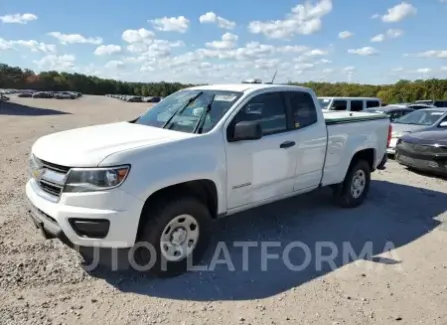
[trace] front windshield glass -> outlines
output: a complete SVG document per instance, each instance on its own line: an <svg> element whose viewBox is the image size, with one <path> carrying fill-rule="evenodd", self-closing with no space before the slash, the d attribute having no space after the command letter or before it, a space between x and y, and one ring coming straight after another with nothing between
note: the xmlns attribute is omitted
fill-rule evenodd
<svg viewBox="0 0 447 325"><path fill-rule="evenodd" d="M328 109L331 102L331 99L319 98L318 101L319 99L320 107L323 109Z"/></svg>
<svg viewBox="0 0 447 325"><path fill-rule="evenodd" d="M439 120L441 116L445 113L444 111L428 110L417 110L405 115L402 117L395 120L394 123L402 124L423 125L432 125L437 121Z"/></svg>
<svg viewBox="0 0 447 325"><path fill-rule="evenodd" d="M203 126L200 133L205 133L211 130L219 121L223 116L241 96L241 92L228 91L185 89L176 92L168 96L151 108L137 119L134 123L138 124L190 133L195 132L200 121L202 120Z"/></svg>

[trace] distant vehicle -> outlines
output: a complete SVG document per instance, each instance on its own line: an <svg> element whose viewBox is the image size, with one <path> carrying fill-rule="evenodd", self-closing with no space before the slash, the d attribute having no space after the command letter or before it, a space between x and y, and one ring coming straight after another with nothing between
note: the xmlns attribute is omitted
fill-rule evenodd
<svg viewBox="0 0 447 325"><path fill-rule="evenodd" d="M54 96L55 95L51 92L43 91L38 91L40 92L36 92L32 94L32 97L35 98L53 98Z"/></svg>
<svg viewBox="0 0 447 325"><path fill-rule="evenodd" d="M10 98L6 96L2 93L0 93L0 101L4 101L5 102L10 100Z"/></svg>
<svg viewBox="0 0 447 325"><path fill-rule="evenodd" d="M385 106L367 109L366 111L371 112L380 112L385 114L389 116L390 120L391 121L395 121L394 120L414 111L414 109L410 108L404 106L402 107L395 105L389 105Z"/></svg>
<svg viewBox="0 0 447 325"><path fill-rule="evenodd" d="M33 92L28 91L26 92L19 92L17 96L17 97L26 98L31 98L33 96Z"/></svg>
<svg viewBox="0 0 447 325"><path fill-rule="evenodd" d="M424 104L433 106L438 107L447 107L447 100L416 100L415 103L418 104Z"/></svg>
<svg viewBox="0 0 447 325"><path fill-rule="evenodd" d="M398 141L396 147L396 161L403 165L419 170L447 176L447 127L444 131L424 131L403 135Z"/></svg>
<svg viewBox="0 0 447 325"><path fill-rule="evenodd" d="M157 96L155 96L150 98L145 102L147 102L156 103L161 101L161 98Z"/></svg>
<svg viewBox="0 0 447 325"><path fill-rule="evenodd" d="M336 111L363 111L369 108L378 107L382 107L382 102L379 98L363 97L318 97L320 105L323 110Z"/></svg>
<svg viewBox="0 0 447 325"><path fill-rule="evenodd" d="M59 99L74 99L78 97L73 93L69 92L68 92L58 92L54 94L54 98Z"/></svg>
<svg viewBox="0 0 447 325"><path fill-rule="evenodd" d="M416 110L400 118L393 121L392 124L393 130L390 143L387 149L387 153L393 155L395 154L395 150L396 144L399 138L408 133L423 131L442 131L447 129L447 108L431 108L425 109Z"/></svg>
<svg viewBox="0 0 447 325"><path fill-rule="evenodd" d="M142 98L139 96L130 96L125 100L128 102L142 102Z"/></svg>

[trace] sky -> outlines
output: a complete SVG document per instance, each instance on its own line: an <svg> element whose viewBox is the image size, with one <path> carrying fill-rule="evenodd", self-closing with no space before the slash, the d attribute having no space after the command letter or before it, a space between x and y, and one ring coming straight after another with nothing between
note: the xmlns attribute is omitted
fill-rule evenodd
<svg viewBox="0 0 447 325"><path fill-rule="evenodd" d="M270 81L277 70L275 82L298 81L337 81L375 84L392 83L401 79L447 78L447 28L445 22L447 11L447 0L356 0L281 0L277 1L257 0L192 0L188 1L170 0L157 1L151 0L116 1L94 0L61 1L53 0L0 0L0 62L33 70L37 72L49 70L75 72L127 81L155 82L220 83L239 82L248 78L259 78L264 81Z"/></svg>

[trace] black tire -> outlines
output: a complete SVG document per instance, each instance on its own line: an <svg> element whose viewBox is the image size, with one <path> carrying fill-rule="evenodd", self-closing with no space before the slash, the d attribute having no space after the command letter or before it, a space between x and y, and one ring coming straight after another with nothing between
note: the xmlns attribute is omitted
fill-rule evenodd
<svg viewBox="0 0 447 325"><path fill-rule="evenodd" d="M337 186L333 187L333 191L336 202L339 205L346 208L353 208L358 206L362 204L367 195L369 191L371 175L371 170L370 166L368 162L364 160L359 160L351 165L346 175L344 182ZM360 171L364 171L363 172L365 176L363 192L361 192L361 195L357 197L352 194L351 188L354 180L354 176Z"/></svg>
<svg viewBox="0 0 447 325"><path fill-rule="evenodd" d="M196 198L191 196L170 200L159 200L155 207L150 207L144 211L141 217L145 220L137 240L137 245L144 248L136 248L134 252L135 261L139 266L147 266L151 269L144 269L156 277L173 277L184 273L188 270L188 266L195 265L199 262L205 252L209 242L210 229L211 223L211 216L209 210L201 201ZM199 236L197 244L189 257L179 261L168 261L161 252L160 244L162 233L171 220L183 214L187 214L193 217L197 222L199 226ZM152 247L150 250L146 247Z"/></svg>

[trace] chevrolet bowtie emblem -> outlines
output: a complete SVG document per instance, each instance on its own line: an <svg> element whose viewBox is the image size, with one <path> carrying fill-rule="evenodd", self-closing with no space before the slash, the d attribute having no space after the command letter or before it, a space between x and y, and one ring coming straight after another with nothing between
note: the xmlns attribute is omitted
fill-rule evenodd
<svg viewBox="0 0 447 325"><path fill-rule="evenodd" d="M38 169L34 169L32 172L34 178L38 179L42 177L45 171L43 168L36 168Z"/></svg>

